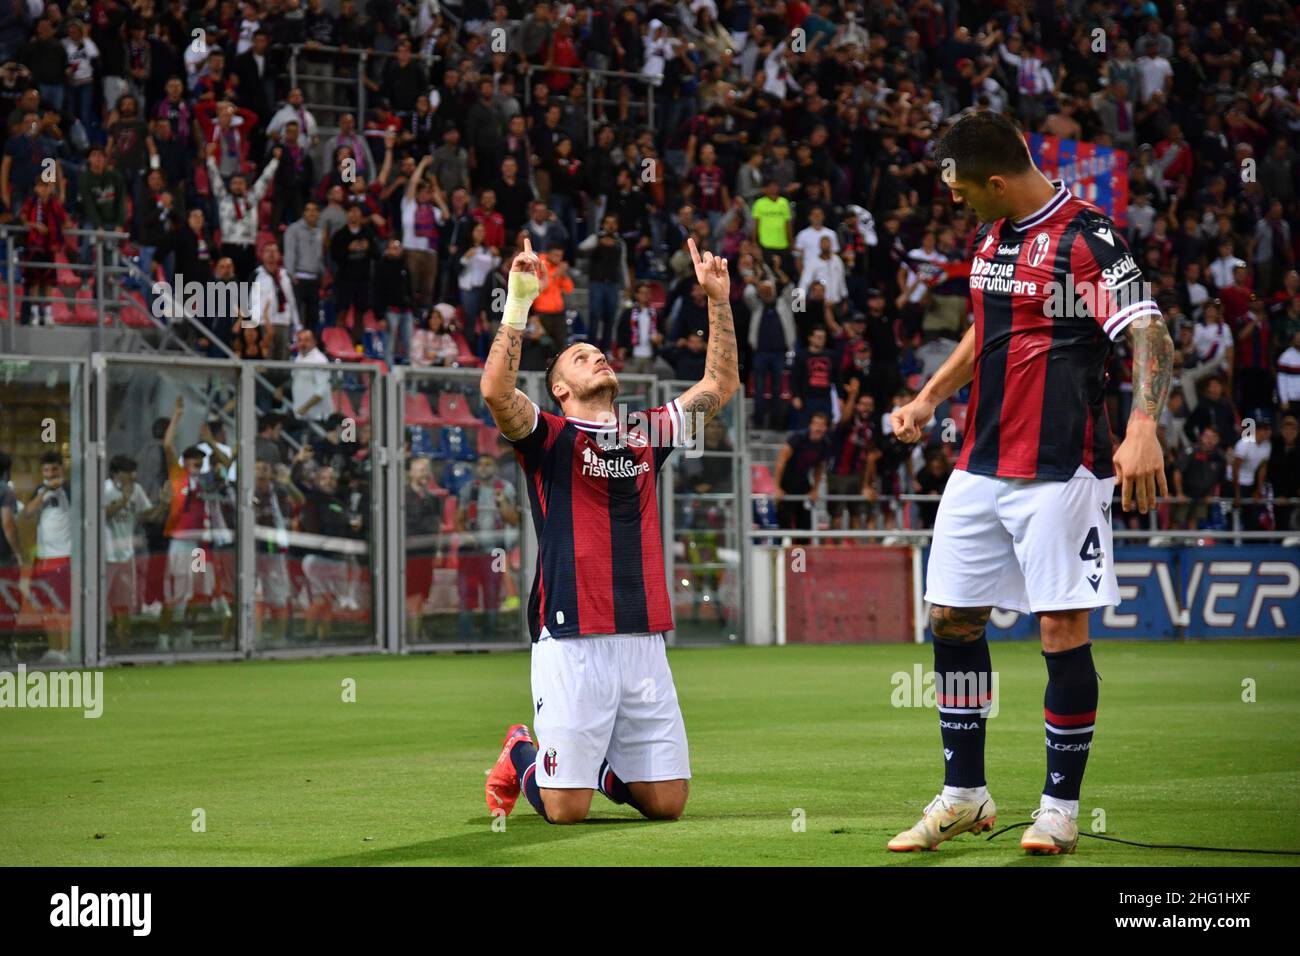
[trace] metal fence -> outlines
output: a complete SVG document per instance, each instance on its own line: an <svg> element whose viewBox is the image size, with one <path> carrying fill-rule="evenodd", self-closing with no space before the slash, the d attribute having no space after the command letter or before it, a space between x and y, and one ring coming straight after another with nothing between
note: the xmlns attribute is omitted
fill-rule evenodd
<svg viewBox="0 0 1300 956"><path fill-rule="evenodd" d="M174 355L98 352L83 358L0 354L0 448L12 458L11 472L0 477L0 509L7 548L0 548L0 665L133 662L520 648L527 646L526 609L537 550L521 473L480 400L477 370L399 368L386 375L366 363L245 362ZM912 601L917 634L923 631L919 594L930 529L790 531L756 526L742 405L733 402L704 432L701 444L672 454L659 480L662 544L677 644L763 643L778 640L787 624L784 596L791 581L783 564L799 547L846 556L843 606ZM1203 577L1204 627L1229 628L1227 606L1240 597L1243 633L1283 633L1297 625L1298 549L1276 547L1288 532L1114 530L1123 566L1174 594L1180 570L1186 597L1166 597L1171 617L1188 613ZM666 404L693 384L624 375L620 402L632 410ZM887 545L909 557L880 580L851 567L856 558L892 548L837 547L839 543ZM322 405L279 438L273 413L302 405L302 393L325 395ZM525 373L519 387L548 408L541 373ZM903 496L899 505L934 503L924 496ZM1108 621L1136 620L1131 609L1120 609ZM198 455L191 472L181 458Z"/></svg>

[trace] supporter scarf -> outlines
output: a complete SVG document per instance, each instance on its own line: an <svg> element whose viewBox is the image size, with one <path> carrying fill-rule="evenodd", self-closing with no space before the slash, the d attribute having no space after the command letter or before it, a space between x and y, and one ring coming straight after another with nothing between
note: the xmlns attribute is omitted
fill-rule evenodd
<svg viewBox="0 0 1300 956"><path fill-rule="evenodd" d="M416 236L427 240L431 247L436 246L438 235L435 207L432 203L417 203L414 219L414 230Z"/></svg>
<svg viewBox="0 0 1300 956"><path fill-rule="evenodd" d="M645 309L634 307L632 311L631 322L632 346L637 347L640 343L640 337L641 316L648 316L648 340L652 340L658 331L657 316L657 310L652 307Z"/></svg>

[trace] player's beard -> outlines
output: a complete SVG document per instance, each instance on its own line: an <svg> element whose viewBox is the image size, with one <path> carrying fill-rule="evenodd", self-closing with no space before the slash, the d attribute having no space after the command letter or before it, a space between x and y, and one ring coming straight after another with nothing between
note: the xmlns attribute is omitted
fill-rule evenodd
<svg viewBox="0 0 1300 956"><path fill-rule="evenodd" d="M601 403L608 402L611 406L619 393L619 383L612 373L608 376L601 372L588 386L580 392L576 392L576 397L583 403Z"/></svg>

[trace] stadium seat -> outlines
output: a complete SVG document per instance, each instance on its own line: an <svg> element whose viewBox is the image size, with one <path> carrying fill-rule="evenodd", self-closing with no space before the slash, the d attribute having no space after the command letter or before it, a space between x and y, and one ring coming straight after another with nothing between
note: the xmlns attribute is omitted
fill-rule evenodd
<svg viewBox="0 0 1300 956"><path fill-rule="evenodd" d="M965 434L966 428L966 421L968 406L967 404L954 402L950 404L950 416L960 434Z"/></svg>
<svg viewBox="0 0 1300 956"><path fill-rule="evenodd" d="M924 376L920 373L915 373L907 377L906 384L907 388L913 391L919 391L924 383Z"/></svg>
<svg viewBox="0 0 1300 956"><path fill-rule="evenodd" d="M666 301L666 293L663 284L657 280L649 280L648 282L650 293L650 306L660 311L664 308Z"/></svg>
<svg viewBox="0 0 1300 956"><path fill-rule="evenodd" d="M411 447L412 454L425 457L432 457L436 449L433 430L422 426L410 427Z"/></svg>
<svg viewBox="0 0 1300 956"><path fill-rule="evenodd" d="M494 457L499 453L498 440L500 433L496 428L481 428L477 429L478 438L477 451L480 456Z"/></svg>
<svg viewBox="0 0 1300 956"><path fill-rule="evenodd" d="M333 393L334 410L346 418L356 421L357 417L353 404L347 392L342 389L336 389Z"/></svg>
<svg viewBox="0 0 1300 956"><path fill-rule="evenodd" d="M774 495L776 490L775 482L769 469L766 465L758 464L751 464L751 490L753 495Z"/></svg>
<svg viewBox="0 0 1300 956"><path fill-rule="evenodd" d="M443 500L443 520L441 529L443 533L452 533L455 529L455 520L458 507L458 501L454 494L450 494Z"/></svg>
<svg viewBox="0 0 1300 956"><path fill-rule="evenodd" d="M472 479L474 472L472 466L462 461L452 461L444 469L441 481L442 485L452 497L457 495L462 487Z"/></svg>
<svg viewBox="0 0 1300 956"><path fill-rule="evenodd" d="M478 357L474 354L463 334L459 332L454 332L452 336L458 347L459 351L455 360L455 364L462 367L480 367L482 363Z"/></svg>
<svg viewBox="0 0 1300 956"><path fill-rule="evenodd" d="M407 426L418 426L431 428L439 424L426 396L421 393L407 391L404 396L404 407L403 420Z"/></svg>
<svg viewBox="0 0 1300 956"><path fill-rule="evenodd" d="M752 510L754 523L756 527L764 529L773 529L778 527L776 512L776 504L772 498L754 498Z"/></svg>
<svg viewBox="0 0 1300 956"><path fill-rule="evenodd" d="M351 338L345 329L335 326L325 326L321 334L321 342L327 355L336 360L353 362L359 360Z"/></svg>
<svg viewBox="0 0 1300 956"><path fill-rule="evenodd" d="M442 428L434 458L450 460L473 461L478 457L476 445L464 428L456 425Z"/></svg>
<svg viewBox="0 0 1300 956"><path fill-rule="evenodd" d="M472 414L469 402L465 395L454 391L444 391L439 395L437 416L440 424L449 425L457 425L467 427L478 427L482 422Z"/></svg>

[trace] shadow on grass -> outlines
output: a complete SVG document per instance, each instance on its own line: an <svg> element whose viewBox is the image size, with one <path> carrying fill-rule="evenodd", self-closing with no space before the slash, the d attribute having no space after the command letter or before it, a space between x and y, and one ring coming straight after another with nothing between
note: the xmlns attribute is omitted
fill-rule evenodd
<svg viewBox="0 0 1300 956"><path fill-rule="evenodd" d="M513 853L525 848L577 839L590 835L611 824L639 824L645 826L661 826L666 824L637 817L592 817L574 825L556 826L547 823L537 816L526 816L509 824L505 832L492 831L490 818L477 818L466 821L467 825L480 827L477 831L408 845L306 861L295 865L308 866L376 866L411 863L488 865L513 863Z"/></svg>

